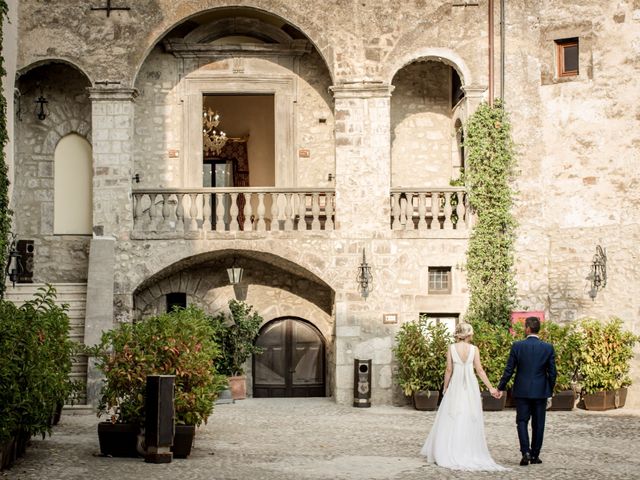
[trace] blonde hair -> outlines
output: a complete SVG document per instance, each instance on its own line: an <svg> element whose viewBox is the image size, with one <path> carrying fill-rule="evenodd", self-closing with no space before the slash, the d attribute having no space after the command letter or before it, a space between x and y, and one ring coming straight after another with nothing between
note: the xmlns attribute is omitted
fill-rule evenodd
<svg viewBox="0 0 640 480"><path fill-rule="evenodd" d="M461 322L456 326L454 337L458 341L462 341L473 335L474 332L472 327L469 323Z"/></svg>

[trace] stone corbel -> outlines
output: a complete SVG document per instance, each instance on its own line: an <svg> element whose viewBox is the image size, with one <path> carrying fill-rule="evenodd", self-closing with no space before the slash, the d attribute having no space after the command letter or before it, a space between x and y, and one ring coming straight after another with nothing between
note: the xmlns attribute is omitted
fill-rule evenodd
<svg viewBox="0 0 640 480"><path fill-rule="evenodd" d="M138 90L134 88L116 87L90 87L86 89L89 93L89 97L91 101L133 101L138 95Z"/></svg>
<svg viewBox="0 0 640 480"><path fill-rule="evenodd" d="M386 98L390 97L395 87L392 85L382 82L369 82L363 81L361 82L347 83L331 86L328 88L333 94L335 99L362 98Z"/></svg>

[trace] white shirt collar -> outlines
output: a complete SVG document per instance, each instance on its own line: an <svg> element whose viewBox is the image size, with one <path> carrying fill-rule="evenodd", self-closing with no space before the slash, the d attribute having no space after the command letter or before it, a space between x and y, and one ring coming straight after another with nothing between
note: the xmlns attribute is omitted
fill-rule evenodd
<svg viewBox="0 0 640 480"><path fill-rule="evenodd" d="M529 334L527 337L527 338L534 337L539 339L539 335L537 334Z"/></svg>

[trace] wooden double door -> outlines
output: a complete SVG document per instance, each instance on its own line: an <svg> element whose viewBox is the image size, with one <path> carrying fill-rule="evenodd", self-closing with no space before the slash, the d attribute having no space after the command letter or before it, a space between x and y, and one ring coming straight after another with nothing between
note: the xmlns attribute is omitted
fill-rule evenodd
<svg viewBox="0 0 640 480"><path fill-rule="evenodd" d="M311 324L303 320L292 318L284 318L269 322L261 330L256 343L265 350L262 354L254 355L253 366L253 397L326 397L325 370L325 346L321 333Z"/></svg>

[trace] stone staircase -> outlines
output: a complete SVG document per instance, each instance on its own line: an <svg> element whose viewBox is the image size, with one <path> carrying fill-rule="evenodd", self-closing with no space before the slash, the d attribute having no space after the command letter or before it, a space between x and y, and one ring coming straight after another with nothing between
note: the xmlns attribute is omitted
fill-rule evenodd
<svg viewBox="0 0 640 480"><path fill-rule="evenodd" d="M70 322L70 338L82 344L84 339L87 287L85 283L63 283L54 285L57 293L57 304L68 304L68 314ZM5 299L13 302L17 305L21 305L32 298L39 288L46 287L46 284L18 284L14 287L9 284L6 290ZM72 379L80 381L82 385L86 386L87 372L87 357L83 355L74 359L70 375ZM83 410L86 403L86 393L84 387L73 402L73 407Z"/></svg>

